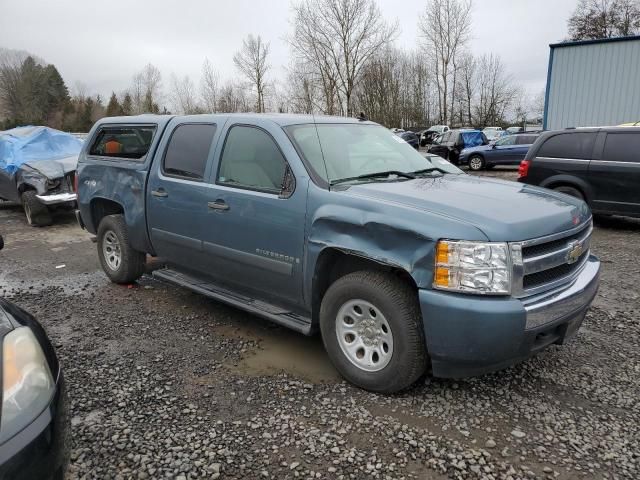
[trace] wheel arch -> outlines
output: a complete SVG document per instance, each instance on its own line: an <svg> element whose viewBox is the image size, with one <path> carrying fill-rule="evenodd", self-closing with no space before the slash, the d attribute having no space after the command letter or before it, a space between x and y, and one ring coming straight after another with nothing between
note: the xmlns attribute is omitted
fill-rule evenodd
<svg viewBox="0 0 640 480"><path fill-rule="evenodd" d="M327 247L320 252L314 267L311 292L311 306L312 320L314 327L318 327L320 306L328 289L336 280L356 271L371 271L386 272L399 278L408 284L415 292L417 299L418 291L418 286L415 280L409 272L401 266L386 262L365 255L360 252L355 252L336 247Z"/></svg>
<svg viewBox="0 0 640 480"><path fill-rule="evenodd" d="M103 218L109 215L120 214L124 214L124 207L119 203L113 200L102 197L94 197L90 203L90 207L91 217L88 219L96 232ZM83 220L87 223L87 218Z"/></svg>
<svg viewBox="0 0 640 480"><path fill-rule="evenodd" d="M556 175L546 179L540 183L540 186L545 188L552 189L562 186L566 186L575 188L581 192L587 203L591 203L593 196L592 190L589 184L584 180L571 175Z"/></svg>

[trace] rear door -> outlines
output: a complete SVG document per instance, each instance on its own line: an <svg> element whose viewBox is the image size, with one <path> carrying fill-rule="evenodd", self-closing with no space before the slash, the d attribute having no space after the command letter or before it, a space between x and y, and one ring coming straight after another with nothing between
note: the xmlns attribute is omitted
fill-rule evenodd
<svg viewBox="0 0 640 480"><path fill-rule="evenodd" d="M634 129L629 131L602 132L603 141L589 167L589 181L593 189L593 208L598 211L632 215L640 215L640 130Z"/></svg>
<svg viewBox="0 0 640 480"><path fill-rule="evenodd" d="M212 185L207 183L211 169L213 149L219 133L219 126L215 121L207 122L187 122L177 119L168 126L166 137L160 145L149 177L147 189L147 215L150 238L156 254L168 262L189 270L205 272L204 264L203 237L209 215L207 203L211 195Z"/></svg>
<svg viewBox="0 0 640 480"><path fill-rule="evenodd" d="M528 182L536 185L547 186L554 184L571 182L570 183L579 185L590 199L591 194L588 184L589 165L592 155L597 131L583 132L573 130L549 136L543 144L538 148L529 171L530 175Z"/></svg>
<svg viewBox="0 0 640 480"><path fill-rule="evenodd" d="M285 132L271 121L252 118L244 122L237 118L225 126L216 155L219 159L211 176L212 188L208 189L205 205L209 207L203 226L204 251L207 255L206 262L212 274L217 276L221 282L236 285L246 292L252 290L259 297L280 305L302 303L302 265L305 231L307 183L300 175L296 178L286 158L297 156ZM288 174L292 188L283 193L284 176ZM302 166L298 160L293 167Z"/></svg>

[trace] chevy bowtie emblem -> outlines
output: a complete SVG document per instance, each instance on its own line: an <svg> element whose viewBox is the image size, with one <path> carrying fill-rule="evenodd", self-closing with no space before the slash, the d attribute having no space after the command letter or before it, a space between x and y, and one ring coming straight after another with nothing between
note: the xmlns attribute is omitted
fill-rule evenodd
<svg viewBox="0 0 640 480"><path fill-rule="evenodd" d="M577 262L583 253L584 249L583 244L579 241L571 241L568 245L569 249L567 255L567 263L570 264Z"/></svg>

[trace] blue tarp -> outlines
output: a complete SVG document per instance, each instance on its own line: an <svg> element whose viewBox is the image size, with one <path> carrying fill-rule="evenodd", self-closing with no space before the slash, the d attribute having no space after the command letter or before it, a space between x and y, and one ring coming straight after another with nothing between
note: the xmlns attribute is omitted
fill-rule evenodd
<svg viewBox="0 0 640 480"><path fill-rule="evenodd" d="M26 126L0 132L0 169L11 175L15 173L22 164L34 165L42 161L67 159L72 156L77 158L84 142L70 134L47 127L42 127Z"/></svg>
<svg viewBox="0 0 640 480"><path fill-rule="evenodd" d="M473 147L483 145L484 143L483 135L481 131L463 131L461 134L463 139L465 148Z"/></svg>

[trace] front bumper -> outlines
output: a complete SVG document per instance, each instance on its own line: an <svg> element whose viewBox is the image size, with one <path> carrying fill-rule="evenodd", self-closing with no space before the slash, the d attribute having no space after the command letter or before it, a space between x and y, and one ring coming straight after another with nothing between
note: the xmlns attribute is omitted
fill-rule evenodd
<svg viewBox="0 0 640 480"><path fill-rule="evenodd" d="M74 193L59 193L61 194L41 195L36 195L36 196L40 202L46 205L52 205L64 203L75 202L77 199L77 195Z"/></svg>
<svg viewBox="0 0 640 480"><path fill-rule="evenodd" d="M591 255L574 282L557 290L525 299L518 299L510 297L482 297L431 290L420 290L419 294L428 351L431 358L433 375L437 377L457 378L477 375L501 369L522 361L552 344L562 344L577 332L598 289L599 283L600 261Z"/></svg>
<svg viewBox="0 0 640 480"><path fill-rule="evenodd" d="M25 480L63 480L68 459L69 445L68 439L69 429L68 403L65 383L61 373L54 396L49 406L30 424L13 437L0 446L0 479Z"/></svg>

